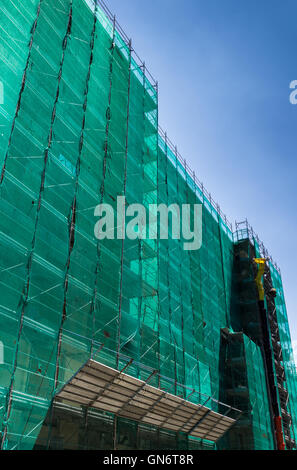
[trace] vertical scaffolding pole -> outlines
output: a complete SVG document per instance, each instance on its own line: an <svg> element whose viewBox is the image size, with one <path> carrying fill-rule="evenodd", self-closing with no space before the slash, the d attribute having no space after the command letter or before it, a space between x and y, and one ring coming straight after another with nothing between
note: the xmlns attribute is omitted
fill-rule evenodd
<svg viewBox="0 0 297 470"><path fill-rule="evenodd" d="M100 271L101 252L100 247L100 242L98 239L97 244L97 259L95 271L95 279L93 292L93 296L90 309L90 313L92 317L92 335L90 352L90 356L92 356L94 351L95 331L96 325L96 302L98 290L98 279ZM104 199L105 185L105 180L107 169L107 164L109 144L110 113L107 112L106 115L105 134L104 155L103 162L102 179L99 190L100 198L99 204L102 204ZM108 105L107 109L110 110L112 97L113 73L113 66L115 46L116 18L113 15L112 30L111 51L109 65L109 84L108 101Z"/></svg>
<svg viewBox="0 0 297 470"><path fill-rule="evenodd" d="M131 77L132 51L132 40L130 39L128 44L129 50L129 58L128 81L128 95L127 109L126 130L125 153L124 183L123 191L123 195L126 196L127 172L128 149L129 137L129 128L130 106ZM122 244L121 251L120 274L120 280L119 301L118 324L117 354L116 359L116 367L119 368L119 357L121 341L121 326L122 306L123 284L123 276L124 258L125 226L125 222L123 217L122 235L123 234Z"/></svg>

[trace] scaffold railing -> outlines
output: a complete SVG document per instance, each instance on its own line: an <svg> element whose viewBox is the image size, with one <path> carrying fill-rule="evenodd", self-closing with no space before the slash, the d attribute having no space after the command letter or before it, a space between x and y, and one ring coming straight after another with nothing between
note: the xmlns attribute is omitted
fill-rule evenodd
<svg viewBox="0 0 297 470"><path fill-rule="evenodd" d="M243 221L239 222L235 222L234 243L243 239L249 239L254 246L256 241L259 251L260 255L272 264L279 274L281 274L281 271L277 264L273 259L262 241L249 223L247 219Z"/></svg>

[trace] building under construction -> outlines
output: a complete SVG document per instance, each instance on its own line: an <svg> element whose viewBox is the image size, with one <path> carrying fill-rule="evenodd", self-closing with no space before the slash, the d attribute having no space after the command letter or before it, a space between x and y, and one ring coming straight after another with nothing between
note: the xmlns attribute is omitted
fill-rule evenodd
<svg viewBox="0 0 297 470"><path fill-rule="evenodd" d="M1 25L0 184L0 337L3 359L0 365L0 423L1 449L295 449L297 436L297 381L280 271L246 221L233 227L158 125L158 85L137 55L130 40L102 1L84 0L1 0ZM177 239L95 239L94 234L94 208L100 203L107 203L116 209L117 196L124 196L128 204L203 204L203 243L199 250L184 251L182 241Z"/></svg>

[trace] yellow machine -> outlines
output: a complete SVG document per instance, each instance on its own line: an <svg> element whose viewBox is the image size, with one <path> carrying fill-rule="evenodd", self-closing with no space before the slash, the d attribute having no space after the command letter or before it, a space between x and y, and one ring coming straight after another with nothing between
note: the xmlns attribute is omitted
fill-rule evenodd
<svg viewBox="0 0 297 470"><path fill-rule="evenodd" d="M266 259L264 258L254 258L254 262L258 265L258 271L255 280L258 289L259 295L259 299L260 301L264 301L264 289L262 281L262 278L264 274L265 268Z"/></svg>

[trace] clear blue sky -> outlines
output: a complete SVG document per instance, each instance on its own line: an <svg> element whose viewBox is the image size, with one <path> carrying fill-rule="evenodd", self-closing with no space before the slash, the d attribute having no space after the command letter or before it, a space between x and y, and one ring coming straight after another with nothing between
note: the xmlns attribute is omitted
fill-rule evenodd
<svg viewBox="0 0 297 470"><path fill-rule="evenodd" d="M159 81L160 124L214 197L227 215L230 221L248 219L281 269L285 291L292 338L297 341L297 290L296 205L297 171L296 152L297 106L289 103L289 83L297 77L297 30L296 26L297 10L297 0L108 0L107 4L127 34L132 37L135 50L146 63L153 76Z"/></svg>

